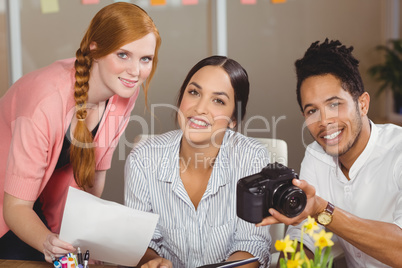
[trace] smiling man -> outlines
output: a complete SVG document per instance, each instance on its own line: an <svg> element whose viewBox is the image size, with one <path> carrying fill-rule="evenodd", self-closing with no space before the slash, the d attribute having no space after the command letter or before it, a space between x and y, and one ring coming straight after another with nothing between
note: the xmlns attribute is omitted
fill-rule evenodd
<svg viewBox="0 0 402 268"><path fill-rule="evenodd" d="M303 189L308 197L306 209L296 218L288 218L273 209L269 209L272 217L265 218L260 225L272 224L278 222L296 226L290 226L287 233L291 239L300 237L300 223L309 215L313 217L323 226L335 234L344 250L348 267L401 267L402 261L402 178L402 128L392 124L376 125L367 116L370 100L369 94L365 91L358 68L358 62L351 53L354 47L347 48L338 41L314 42L302 58L296 61L297 85L297 98L308 129L315 141L308 146L301 166L300 181L294 180L294 184ZM304 244L314 253L314 243L309 236L304 236Z"/></svg>

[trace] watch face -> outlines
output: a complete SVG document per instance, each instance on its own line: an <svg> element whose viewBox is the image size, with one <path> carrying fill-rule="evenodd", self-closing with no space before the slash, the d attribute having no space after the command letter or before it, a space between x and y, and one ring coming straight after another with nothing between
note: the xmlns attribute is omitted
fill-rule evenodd
<svg viewBox="0 0 402 268"><path fill-rule="evenodd" d="M320 212L322 213L318 214L317 220L320 224L324 225L328 225L332 220L332 215L326 212Z"/></svg>

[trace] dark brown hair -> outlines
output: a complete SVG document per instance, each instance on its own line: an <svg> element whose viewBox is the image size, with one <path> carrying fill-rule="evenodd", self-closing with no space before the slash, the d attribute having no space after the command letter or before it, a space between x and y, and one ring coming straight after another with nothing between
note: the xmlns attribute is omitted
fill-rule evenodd
<svg viewBox="0 0 402 268"><path fill-rule="evenodd" d="M191 79L197 71L206 66L218 66L224 69L230 78L231 84L234 90L235 102L235 108L233 112L232 117L238 123L242 121L245 115L249 94L250 87L249 82L248 75L245 69L236 61L227 57L223 56L215 56L217 55L205 58L194 65L187 75L180 89L177 101L177 107L180 107L181 102L186 88ZM238 125L236 123L236 128Z"/></svg>

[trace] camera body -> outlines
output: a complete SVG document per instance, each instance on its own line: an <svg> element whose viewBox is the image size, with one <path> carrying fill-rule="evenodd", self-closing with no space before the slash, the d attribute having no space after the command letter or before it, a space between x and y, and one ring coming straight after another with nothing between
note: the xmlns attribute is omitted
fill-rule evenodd
<svg viewBox="0 0 402 268"><path fill-rule="evenodd" d="M261 172L240 179L237 183L237 215L244 220L253 223L260 223L264 217L270 216L268 209L273 208L282 214L290 218L297 216L304 210L307 202L307 198L304 192L299 188L291 184L294 178L299 179L297 174L294 170L276 162L265 166Z"/></svg>

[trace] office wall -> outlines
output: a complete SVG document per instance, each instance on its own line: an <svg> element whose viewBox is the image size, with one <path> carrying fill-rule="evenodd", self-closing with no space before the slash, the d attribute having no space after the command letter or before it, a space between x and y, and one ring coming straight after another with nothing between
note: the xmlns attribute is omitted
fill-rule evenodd
<svg viewBox="0 0 402 268"><path fill-rule="evenodd" d="M6 20L6 15L5 10L6 6L5 4L5 0L0 0L0 98L5 93L9 85L9 79L8 75L9 75L8 69L7 48L7 40L6 35L7 37L6 27L7 29Z"/></svg>
<svg viewBox="0 0 402 268"><path fill-rule="evenodd" d="M305 147L312 140L303 127L303 120L296 102L295 91L296 81L293 64L296 59L302 57L305 50L314 41L326 38L339 39L347 45L354 45L356 57L362 61L360 67L367 90L372 94L378 86L366 74L367 68L380 60L374 50L375 46L384 42L384 1L372 0L289 0L283 4L272 4L267 0L258 0L256 5L241 5L239 0L227 0L228 48L228 56L238 60L248 71L252 88L246 118L241 127L241 132L250 136L276 138L284 139L289 145L289 166L299 170ZM160 31L163 40L160 52L160 63L150 90L147 110L141 93L132 114L132 119L115 152L111 169L107 172L107 180L103 198L123 203L123 178L124 160L132 147L135 136L143 132L156 134L175 129L173 109L168 105L174 105L178 90L188 70L199 60L213 53L211 42L211 6L215 0L200 0L197 6L181 6L181 0L168 0L166 6L151 7L148 0L133 1L150 13ZM83 35L91 19L100 8L113 2L102 0L100 4L83 6L79 1L59 1L61 12L53 14L41 14L38 0L21 0L21 9L23 64L23 72L26 73L49 64L57 59L73 57ZM373 98L369 116L384 116L383 100Z"/></svg>
<svg viewBox="0 0 402 268"><path fill-rule="evenodd" d="M298 171L304 152L305 145L312 141L308 132L303 127L303 120L296 98L296 77L294 69L294 63L296 59L301 58L311 43L318 40L322 41L326 38L339 40L348 46L353 45L355 49L354 54L360 61L360 69L366 88L372 94L372 105L370 109L370 117L384 117L383 101L373 97L377 86L367 74L367 68L379 59L373 48L383 41L383 23L384 1L368 0L347 1L315 0L303 0L301 1L289 1L285 4L277 5L270 4L266 1L260 1L254 6L243 6L237 0L228 4L228 28L229 55L234 56L246 67L250 74L252 87L252 91L248 113L249 118L259 115L268 120L270 128L267 132L250 134L253 136L276 137L286 140L289 147L289 165ZM257 119L249 123L258 129L263 128L266 123Z"/></svg>

